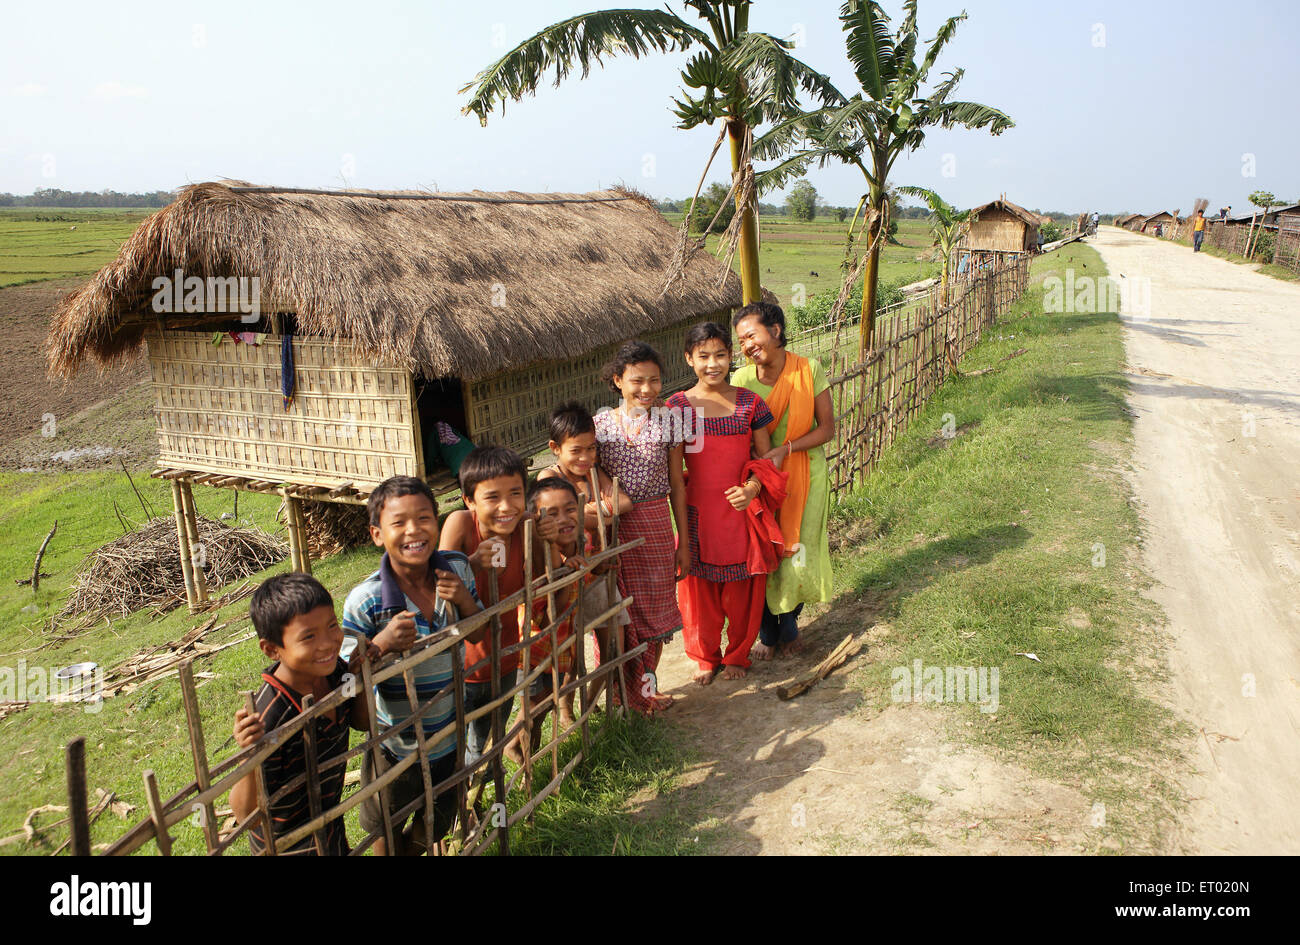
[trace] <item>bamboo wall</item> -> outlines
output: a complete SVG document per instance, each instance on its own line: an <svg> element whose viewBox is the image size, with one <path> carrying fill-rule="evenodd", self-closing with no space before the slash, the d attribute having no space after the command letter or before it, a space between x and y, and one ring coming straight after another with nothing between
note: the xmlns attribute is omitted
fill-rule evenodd
<svg viewBox="0 0 1300 945"><path fill-rule="evenodd" d="M1009 212L993 208L981 212L959 247L968 250L987 250L1021 252L1033 248L1036 240L1036 228L1029 227L1023 220Z"/></svg>
<svg viewBox="0 0 1300 945"><path fill-rule="evenodd" d="M553 407L567 400L578 400L594 414L600 407L615 404L617 397L600 378L601 370L620 346L621 342L595 349L577 358L543 362L466 384L466 410L470 439L480 445L494 444L508 446L525 456L544 448L548 440L548 417ZM709 315L694 316L662 329L634 336L656 348L664 362L664 395L691 385L695 379L681 354L683 338L688 328L699 322L712 319L726 326L730 325L730 312L723 311Z"/></svg>
<svg viewBox="0 0 1300 945"><path fill-rule="evenodd" d="M583 568L571 570L532 560L532 522L525 522L525 587L499 601L495 583L479 592L489 607L417 642L411 649L375 665L364 664L356 694L368 702L370 730L355 736L346 755L321 764L316 758L314 719L337 708L347 698L346 683L313 704L307 696L302 713L227 759L215 763L208 751L191 664L181 664L179 676L195 778L166 797L153 770L142 771L149 814L110 844L104 856L130 855L152 842L161 855L171 855L174 832L186 821L200 825L208 855L222 855L240 842L252 825L268 823L271 802L293 791L307 791L311 820L266 849L264 855L278 855L308 836L323 844L325 825L349 814L373 793L385 798L387 782L413 766L422 770L425 792L397 815L403 819L420 808L430 810L435 797L451 790L457 799L457 824L445 840L426 835L426 849L445 854L510 853L510 829L527 819L579 764L595 738L588 721L598 705L588 698L588 687L604 679L607 725L618 724L615 698L628 705L622 665L644 652L646 644L624 651L622 632L610 632L615 646L596 669L587 667L586 644L598 627L608 627L631 600L622 600L601 614L585 613L581 594L565 609L560 593L645 540L618 545L618 516L608 522L608 541L600 553L588 555ZM269 795L259 782L258 809L226 831L220 829L215 807L236 784L252 773L287 739L301 734L305 742L306 774ZM450 652L455 675L450 686L415 704L413 715L382 728L376 723L375 684L399 677L414 695L414 671L422 662ZM573 724L562 729L553 710L543 728L542 743L534 753L523 739L526 761L507 776L503 748L532 721L527 699L515 699L543 674L551 676L553 694L577 693L578 707ZM467 713L463 696L464 676L485 664L464 665L464 639L486 625L494 639L491 675L497 679L501 656L518 652L522 671L519 684L493 692L493 702ZM344 794L338 806L322 808L321 779L339 765L355 767L366 752L377 757L383 740L409 728L422 746L370 784ZM446 738L455 740L455 757L464 761L467 724L486 715L492 717L492 737L482 757L472 765L458 764L450 778L435 784L431 779L427 751ZM86 810L86 764L84 738L78 737L66 748L73 855L92 854ZM532 637L510 647L501 647L501 615L524 603L527 614L542 597L547 599L547 625ZM435 736L426 736L417 719L448 694L455 699L454 721ZM573 649L574 677L566 682L555 665L559 626L568 619L577 630L563 646ZM383 828L353 844L352 855L361 855L382 837L393 850L393 824L386 813ZM531 646L549 637L551 655L532 666ZM615 569L595 578L606 582L615 601ZM512 721L508 716L515 700L521 709ZM227 729L210 734L224 738Z"/></svg>
<svg viewBox="0 0 1300 945"><path fill-rule="evenodd" d="M225 337L219 345L211 344L212 331L152 330L146 334L154 397L161 466L326 487L349 483L368 488L393 475L422 475L419 434L414 418L412 378L404 370L369 365L348 347L325 340L295 337L295 399L286 411L281 392L280 335L269 334L262 345L239 344Z"/></svg>

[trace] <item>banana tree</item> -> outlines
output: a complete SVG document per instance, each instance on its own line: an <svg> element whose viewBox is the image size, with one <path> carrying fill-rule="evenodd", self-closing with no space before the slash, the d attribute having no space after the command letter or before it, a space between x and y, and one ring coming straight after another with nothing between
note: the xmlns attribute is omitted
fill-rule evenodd
<svg viewBox="0 0 1300 945"><path fill-rule="evenodd" d="M874 330L880 249L889 174L899 156L922 146L929 127L984 129L996 135L1015 124L999 109L972 102L950 100L965 72L961 68L945 75L927 96L921 92L937 59L967 14L947 18L920 57L916 0L905 0L905 16L896 34L890 32L890 20L876 1L846 0L839 11L848 56L861 89L839 105L830 105L783 122L754 144L756 158L768 158L792 140L803 140L808 146L769 170L759 183L762 190L782 185L789 176L802 172L815 160L820 166L836 159L860 169L869 188L862 201L870 208L867 236L869 251L865 272L859 347L864 356L871 348Z"/></svg>
<svg viewBox="0 0 1300 945"><path fill-rule="evenodd" d="M948 289L952 252L973 221L972 210L959 211L932 190L914 186L898 186L898 193L923 199L931 211L930 221L934 259L942 263L940 296L941 304L947 305Z"/></svg>
<svg viewBox="0 0 1300 945"><path fill-rule="evenodd" d="M686 129L721 121L730 146L736 207L740 217L738 247L744 303L760 298L756 206L751 155L752 129L764 122L779 122L801 113L798 96L805 92L821 107L844 102L829 80L790 54L793 42L749 29L750 0L685 0L707 29L688 23L671 11L627 9L590 12L553 24L512 49L459 91L471 94L463 113L476 115L484 125L495 107L534 94L543 78L553 74L557 87L576 67L584 78L609 55L640 56L696 48L680 75L686 90L673 100L679 128Z"/></svg>

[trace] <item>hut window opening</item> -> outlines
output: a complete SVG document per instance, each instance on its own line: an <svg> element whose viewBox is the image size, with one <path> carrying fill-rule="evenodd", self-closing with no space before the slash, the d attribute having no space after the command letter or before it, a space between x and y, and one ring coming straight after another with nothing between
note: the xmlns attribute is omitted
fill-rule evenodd
<svg viewBox="0 0 1300 945"><path fill-rule="evenodd" d="M458 377L417 380L416 402L424 460L426 477L445 471L455 475L464 456L473 446L468 437L468 428L463 385Z"/></svg>

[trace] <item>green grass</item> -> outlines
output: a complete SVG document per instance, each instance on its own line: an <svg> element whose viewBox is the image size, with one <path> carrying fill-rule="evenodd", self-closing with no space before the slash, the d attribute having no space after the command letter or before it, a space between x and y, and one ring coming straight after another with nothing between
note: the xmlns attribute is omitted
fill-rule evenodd
<svg viewBox="0 0 1300 945"><path fill-rule="evenodd" d="M960 365L964 372L993 367L994 373L948 381L881 462L866 485L833 513L839 529L869 518L874 537L840 558L837 584L845 594L878 598L891 631L883 651L854 680L880 706L890 701L891 670L920 658L926 666L998 667L1001 705L993 716L972 705L942 706L970 724L959 730L1051 778L1075 784L1109 807L1108 830L1121 841L1145 841L1175 801L1172 785L1149 768L1176 760L1171 746L1181 730L1147 693L1156 674L1158 612L1140 595L1139 521L1118 471L1131 442L1120 330L1116 313L1043 314L1041 279L1072 266L1078 275L1105 275L1096 251L1077 244L1035 261L1030 291ZM962 433L949 441L938 435L946 416ZM1006 362L1001 359L1020 347L1029 352ZM1036 653L1041 663L1017 654Z"/></svg>
<svg viewBox="0 0 1300 945"><path fill-rule="evenodd" d="M71 277L88 277L114 258L121 244L150 210L95 210L47 208L0 209L0 287Z"/></svg>

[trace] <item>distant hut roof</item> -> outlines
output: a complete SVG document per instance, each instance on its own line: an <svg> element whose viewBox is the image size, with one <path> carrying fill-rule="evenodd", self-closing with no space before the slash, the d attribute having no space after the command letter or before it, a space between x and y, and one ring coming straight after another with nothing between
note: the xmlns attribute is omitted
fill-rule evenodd
<svg viewBox="0 0 1300 945"><path fill-rule="evenodd" d="M249 186L235 182L211 182L185 187L174 202L143 221L112 261L57 307L46 344L51 373L70 375L86 358L105 366L138 346L153 317L148 308L154 279L182 269L186 277L259 276L262 306L295 313L298 333L349 341L380 361L430 376L481 377L537 361L566 357L690 317L740 304L739 280L706 252L697 253L664 293L678 233L645 196L621 188L588 194L460 193L354 191L331 192Z"/></svg>
<svg viewBox="0 0 1300 945"><path fill-rule="evenodd" d="M1049 218L1032 212L1011 202L1004 197L1000 198L974 209L971 214L977 218L981 213L990 209L998 209L1006 211L1030 226L1038 226Z"/></svg>
<svg viewBox="0 0 1300 945"><path fill-rule="evenodd" d="M1252 211L1227 216L1227 223L1244 223L1248 224L1254 219L1257 223L1262 219L1274 220L1278 214L1294 212L1300 208L1300 204L1273 206L1266 215L1263 208L1252 208Z"/></svg>
<svg viewBox="0 0 1300 945"><path fill-rule="evenodd" d="M1158 211L1158 212L1142 217L1141 219L1143 223L1159 220L1165 218L1172 220L1174 215L1168 211Z"/></svg>
<svg viewBox="0 0 1300 945"><path fill-rule="evenodd" d="M1135 213L1119 216L1114 222L1116 226L1125 226L1134 221L1142 218L1142 214Z"/></svg>

